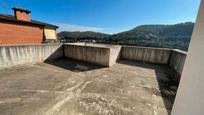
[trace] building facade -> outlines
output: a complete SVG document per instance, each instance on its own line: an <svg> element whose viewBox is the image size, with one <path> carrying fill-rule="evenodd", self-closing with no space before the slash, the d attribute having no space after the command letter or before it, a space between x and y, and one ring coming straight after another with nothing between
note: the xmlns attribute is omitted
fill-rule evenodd
<svg viewBox="0 0 204 115"><path fill-rule="evenodd" d="M54 25L48 24L43 22L37 21L31 19L29 13L30 15L31 11L24 9L16 7L13 8L14 12L14 15L0 14L0 44L38 44L45 43L56 42L57 41L57 37L56 30L58 27Z"/></svg>

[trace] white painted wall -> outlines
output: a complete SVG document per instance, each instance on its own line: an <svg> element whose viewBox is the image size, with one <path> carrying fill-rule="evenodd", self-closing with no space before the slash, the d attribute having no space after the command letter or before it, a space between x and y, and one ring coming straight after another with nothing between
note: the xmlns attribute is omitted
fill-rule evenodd
<svg viewBox="0 0 204 115"><path fill-rule="evenodd" d="M187 57L184 68L179 87L178 91L174 105L172 112L172 115L204 115L204 0L202 0L201 4L196 23L194 29Z"/></svg>

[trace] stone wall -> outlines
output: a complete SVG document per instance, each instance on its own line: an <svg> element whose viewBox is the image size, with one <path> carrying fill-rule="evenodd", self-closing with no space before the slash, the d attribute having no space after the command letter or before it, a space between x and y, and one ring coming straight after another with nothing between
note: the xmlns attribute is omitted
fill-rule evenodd
<svg viewBox="0 0 204 115"><path fill-rule="evenodd" d="M58 58L63 57L63 54L62 45L58 44L54 44L50 45L50 44L48 45L8 45L0 46L0 68L8 67L25 64L34 63L42 62L48 60L50 60Z"/></svg>

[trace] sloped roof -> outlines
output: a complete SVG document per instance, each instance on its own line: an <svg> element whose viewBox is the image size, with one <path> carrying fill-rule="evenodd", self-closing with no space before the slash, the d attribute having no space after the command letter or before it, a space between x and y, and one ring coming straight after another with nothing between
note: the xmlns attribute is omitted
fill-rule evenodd
<svg viewBox="0 0 204 115"><path fill-rule="evenodd" d="M4 14L0 14L0 21L13 22L23 24L28 24L40 26L43 26L47 28L56 29L59 27L55 25L54 25L39 21L33 20L29 21L31 22L21 20L17 20L13 15Z"/></svg>

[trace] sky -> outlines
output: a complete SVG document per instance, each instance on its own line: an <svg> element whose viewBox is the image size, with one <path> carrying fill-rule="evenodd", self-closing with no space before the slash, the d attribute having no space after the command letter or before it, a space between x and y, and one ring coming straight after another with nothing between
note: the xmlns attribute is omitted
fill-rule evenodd
<svg viewBox="0 0 204 115"><path fill-rule="evenodd" d="M1 5L0 8L0 13L5 13L13 15L12 7L16 6L28 9L32 11L31 16L32 19L54 24L59 26L59 31L93 31L106 33L111 34L118 33L123 31L127 31L137 26L147 24L174 24L186 22L195 22L200 2L200 0L0 0Z"/></svg>

